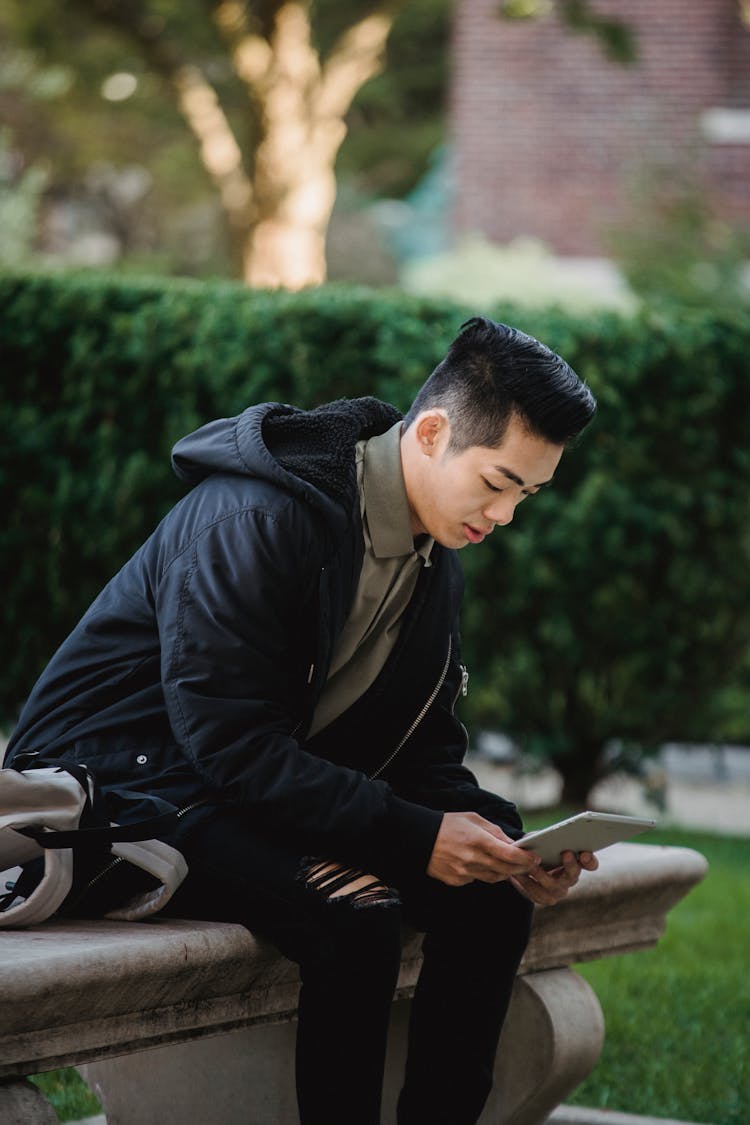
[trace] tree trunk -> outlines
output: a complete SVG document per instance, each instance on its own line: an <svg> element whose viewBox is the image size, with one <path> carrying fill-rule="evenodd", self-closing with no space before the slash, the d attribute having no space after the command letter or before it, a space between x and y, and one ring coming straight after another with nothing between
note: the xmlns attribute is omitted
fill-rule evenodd
<svg viewBox="0 0 750 1125"><path fill-rule="evenodd" d="M579 811L590 807L589 800L591 790L593 786L590 779L585 776L563 772L563 784L561 796L561 803L566 806L571 806Z"/></svg>
<svg viewBox="0 0 750 1125"><path fill-rule="evenodd" d="M244 0L224 0L209 6L218 30L227 43L233 68L247 90L251 138L243 148L205 71L187 59L184 45L163 32L163 21L154 18L146 0L75 0L79 7L128 35L139 47L150 66L173 86L179 109L199 145L201 159L218 192L245 280L249 285L297 289L325 281L325 238L335 198L335 159L346 132L345 116L358 89L380 70L393 16L383 11L370 14L343 32L323 61L312 42L309 0L281 0L263 5L265 25ZM398 0L384 0L392 8Z"/></svg>
<svg viewBox="0 0 750 1125"><path fill-rule="evenodd" d="M283 119L267 121L266 137L256 153L254 223L245 244L244 281L253 287L282 287L294 290L322 283L326 277L325 243L327 230L336 195L334 167L335 157L345 132L343 121L328 129L328 138L321 137L321 129L311 129L311 123L301 115L295 122L287 112Z"/></svg>
<svg viewBox="0 0 750 1125"><path fill-rule="evenodd" d="M311 29L307 3L290 0L276 12L273 32L266 41L246 36L235 51L235 66L259 107L263 134L254 154L252 223L243 248L243 279L251 286L297 289L322 283L326 277L325 239L336 195L335 160L347 130L343 119L360 85L379 70L392 19L382 14L370 16L350 28L337 43L323 65L311 42Z"/></svg>
<svg viewBox="0 0 750 1125"><path fill-rule="evenodd" d="M265 206L257 205L254 225L248 235L243 252L243 279L250 286L296 290L324 282L326 278L325 242L327 229L335 199L335 180L332 168L319 170L315 175L305 168L303 158L295 175L284 179L278 178L273 185L276 194L271 194Z"/></svg>
<svg viewBox="0 0 750 1125"><path fill-rule="evenodd" d="M562 776L563 783L561 799L563 804L572 806L577 809L585 809L590 807L590 795L593 788L602 776L600 761L601 757L601 745L597 743L586 744L582 741L577 741L574 753L555 755L551 762Z"/></svg>

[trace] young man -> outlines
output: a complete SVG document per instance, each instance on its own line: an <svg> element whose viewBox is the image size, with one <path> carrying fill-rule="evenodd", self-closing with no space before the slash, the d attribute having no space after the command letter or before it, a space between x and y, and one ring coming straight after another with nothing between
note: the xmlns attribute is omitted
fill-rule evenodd
<svg viewBox="0 0 750 1125"><path fill-rule="evenodd" d="M375 399L344 400L307 412L274 403L251 407L237 418L212 422L175 445L172 464L192 488L103 591L53 658L26 704L9 748L8 762L27 749L88 764L103 787L154 792L185 808L176 838L191 871L168 908L172 914L237 921L270 938L301 967L296 1085L302 1125L375 1125L379 1120L387 1024L399 966L402 918L424 931L424 963L413 1005L406 1072L397 1115L400 1125L470 1125L478 1119L490 1089L496 1047L516 971L528 938L532 903L556 903L596 859L567 853L556 872L543 872L534 855L513 845L523 831L514 805L480 788L462 762L468 738L453 709L467 676L460 662L458 617L463 583L456 552L511 521L517 504L551 482L565 445L594 415L594 398L564 361L538 342L511 328L477 317L466 324L404 418ZM111 907L126 888L113 882L95 909Z"/></svg>

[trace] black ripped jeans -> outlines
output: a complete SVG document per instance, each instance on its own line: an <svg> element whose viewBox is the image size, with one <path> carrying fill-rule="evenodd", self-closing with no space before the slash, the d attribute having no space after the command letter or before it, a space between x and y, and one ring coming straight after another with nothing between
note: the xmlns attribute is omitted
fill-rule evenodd
<svg viewBox="0 0 750 1125"><path fill-rule="evenodd" d="M331 897L329 888L311 885L309 863L288 841L270 840L253 833L242 816L225 807L218 811L200 810L187 839L180 841L191 873L166 909L173 916L240 922L271 941L301 968L296 1065L300 1125L379 1125L388 1022L400 964L403 922L425 933L423 965L412 1007L405 1078L398 1105L398 1125L475 1125L491 1088L495 1054L517 968L528 940L532 907L508 882L452 888L425 876L393 893Z"/></svg>

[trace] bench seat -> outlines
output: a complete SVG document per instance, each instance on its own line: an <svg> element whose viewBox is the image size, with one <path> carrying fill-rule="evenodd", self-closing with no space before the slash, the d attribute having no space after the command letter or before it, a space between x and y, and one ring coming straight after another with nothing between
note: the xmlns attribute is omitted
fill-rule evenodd
<svg viewBox="0 0 750 1125"><path fill-rule="evenodd" d="M234 1125L233 1118L216 1114L216 1065L221 1065L222 1087L229 1081L228 1103L240 1107L236 1122L282 1125L296 1121L291 1076L298 970L268 943L235 924L175 920L157 917L144 923L53 921L30 930L1 932L0 994L0 1121L9 1125L35 1125L56 1119L36 1089L23 1081L24 1076L68 1065L79 1065L110 1117L121 1125L187 1125L211 1119ZM532 938L520 971L498 1059L495 1088L481 1122L496 1125L531 1125L542 1120L593 1069L603 1042L603 1020L595 995L570 964L654 946L662 934L667 913L706 873L706 860L694 850L621 843L601 852L599 872L586 873L564 902L553 908L536 910ZM397 1087L408 1005L420 967L420 935L410 932L405 941L396 1000L384 1113L389 1121ZM248 1097L269 1108L248 1117ZM178 1096L189 1059L190 1088ZM533 1050L534 1067L520 1065ZM200 1059L206 1059L205 1082L200 1077Z"/></svg>

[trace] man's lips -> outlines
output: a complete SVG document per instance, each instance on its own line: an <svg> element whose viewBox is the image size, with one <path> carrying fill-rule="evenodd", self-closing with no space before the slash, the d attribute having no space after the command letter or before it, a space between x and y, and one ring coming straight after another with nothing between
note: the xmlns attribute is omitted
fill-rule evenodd
<svg viewBox="0 0 750 1125"><path fill-rule="evenodd" d="M488 533L481 531L466 523L463 524L464 534L470 543L477 544L482 542Z"/></svg>

